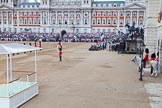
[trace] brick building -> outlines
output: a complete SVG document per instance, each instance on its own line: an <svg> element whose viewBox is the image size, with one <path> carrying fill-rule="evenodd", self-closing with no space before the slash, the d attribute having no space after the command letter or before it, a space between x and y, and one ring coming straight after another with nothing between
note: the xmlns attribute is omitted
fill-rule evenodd
<svg viewBox="0 0 162 108"><path fill-rule="evenodd" d="M117 32L119 31L124 32L128 31L125 28L125 24L129 24L131 25L134 21L137 27L143 27L144 24L145 26L146 4L145 0L129 0L113 1L115 0L109 1L105 1L83 0L40 0L40 3L36 0L34 1L36 2L30 2L27 0L1 0L0 3L0 31L3 32L17 32L17 33L26 31L33 32L48 33L53 32L57 33L62 31L63 30L74 33L81 33L88 32L86 33L107 32Z"/></svg>

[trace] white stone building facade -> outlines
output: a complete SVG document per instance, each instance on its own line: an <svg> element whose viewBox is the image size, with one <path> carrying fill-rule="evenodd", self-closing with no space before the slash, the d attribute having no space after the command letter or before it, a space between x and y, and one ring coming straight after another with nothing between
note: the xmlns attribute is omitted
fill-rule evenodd
<svg viewBox="0 0 162 108"><path fill-rule="evenodd" d="M64 30L71 33L85 33L108 32L116 32L120 31L122 32L126 32L125 28L125 24L127 23L132 24L132 22L135 22L137 27L143 27L145 24L146 3L145 0L126 0L116 1L112 0L112 1L100 1L86 0L41 0L40 3L35 0L35 2L31 3L28 2L28 0L20 1L22 0L2 0L0 3L0 31L3 32L15 32L17 33L27 31L34 32L47 33L56 32L58 33Z"/></svg>

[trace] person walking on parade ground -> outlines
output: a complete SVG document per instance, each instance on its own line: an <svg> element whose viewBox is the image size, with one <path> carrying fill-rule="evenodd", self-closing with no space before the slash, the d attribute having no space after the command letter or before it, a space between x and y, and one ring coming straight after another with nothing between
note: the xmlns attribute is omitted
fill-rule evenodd
<svg viewBox="0 0 162 108"><path fill-rule="evenodd" d="M39 42L39 48L42 48L42 39L40 37ZM41 49L40 50L41 52Z"/></svg>
<svg viewBox="0 0 162 108"><path fill-rule="evenodd" d="M39 42L39 48L43 47L42 46L42 39L40 37Z"/></svg>
<svg viewBox="0 0 162 108"><path fill-rule="evenodd" d="M157 77L157 72L158 72L157 68L158 66L158 62L156 56L156 54L154 52L151 56L151 76L153 76Z"/></svg>
<svg viewBox="0 0 162 108"><path fill-rule="evenodd" d="M34 42L36 43L34 43L36 48L37 46L37 41L36 38Z"/></svg>
<svg viewBox="0 0 162 108"><path fill-rule="evenodd" d="M62 61L62 47L61 40L59 40L57 44L58 55L59 57L59 61Z"/></svg>
<svg viewBox="0 0 162 108"><path fill-rule="evenodd" d="M151 53L151 60L158 62L157 63L157 68L156 66L158 72L159 59L159 52L156 53L158 54L153 53L152 55ZM151 65L151 72L150 73L152 77L153 75L153 67ZM157 76L157 73L154 74Z"/></svg>
<svg viewBox="0 0 162 108"><path fill-rule="evenodd" d="M156 56L155 53L152 53L151 56L151 60L156 60ZM153 67L151 65L151 70L150 75L152 75L153 71Z"/></svg>

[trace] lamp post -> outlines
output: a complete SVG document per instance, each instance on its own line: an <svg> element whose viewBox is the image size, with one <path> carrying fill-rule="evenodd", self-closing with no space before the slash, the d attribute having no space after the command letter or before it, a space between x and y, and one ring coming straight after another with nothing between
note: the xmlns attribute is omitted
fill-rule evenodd
<svg viewBox="0 0 162 108"><path fill-rule="evenodd" d="M143 41L142 39L140 42L140 51L141 59L141 63L140 76L139 80L142 81L143 81L142 73L143 71L143 53L145 46L144 42Z"/></svg>

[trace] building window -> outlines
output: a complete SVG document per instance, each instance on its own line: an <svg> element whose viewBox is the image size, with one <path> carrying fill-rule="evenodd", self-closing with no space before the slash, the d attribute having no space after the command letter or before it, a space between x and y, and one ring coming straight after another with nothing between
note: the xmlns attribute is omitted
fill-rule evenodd
<svg viewBox="0 0 162 108"><path fill-rule="evenodd" d="M84 15L86 18L88 15L87 11Z"/></svg>
<svg viewBox="0 0 162 108"><path fill-rule="evenodd" d="M54 28L52 28L52 32L54 32Z"/></svg>
<svg viewBox="0 0 162 108"><path fill-rule="evenodd" d="M100 5L99 3L97 7L101 7L101 3Z"/></svg>
<svg viewBox="0 0 162 108"><path fill-rule="evenodd" d="M103 7L106 7L106 4L103 4Z"/></svg>
<svg viewBox="0 0 162 108"><path fill-rule="evenodd" d="M4 20L4 24L7 24L7 20L5 18Z"/></svg>
<svg viewBox="0 0 162 108"><path fill-rule="evenodd" d="M78 17L80 17L80 12L77 12L76 15Z"/></svg>
<svg viewBox="0 0 162 108"><path fill-rule="evenodd" d="M112 16L112 12L110 10L108 13L108 16Z"/></svg>
<svg viewBox="0 0 162 108"><path fill-rule="evenodd" d="M117 12L114 12L114 16L117 16Z"/></svg>
<svg viewBox="0 0 162 108"><path fill-rule="evenodd" d="M123 25L123 19L120 19L120 25Z"/></svg>
<svg viewBox="0 0 162 108"><path fill-rule="evenodd" d="M15 11L14 16L17 16L17 13Z"/></svg>
<svg viewBox="0 0 162 108"><path fill-rule="evenodd" d="M22 32L22 28L20 28L20 32Z"/></svg>
<svg viewBox="0 0 162 108"><path fill-rule="evenodd" d="M113 24L117 24L117 20L115 19L113 19Z"/></svg>
<svg viewBox="0 0 162 108"><path fill-rule="evenodd" d="M139 13L139 16L143 16L144 14L143 10L142 12L141 10Z"/></svg>
<svg viewBox="0 0 162 108"><path fill-rule="evenodd" d="M69 13L65 12L63 13L64 17L68 17L68 14Z"/></svg>
<svg viewBox="0 0 162 108"><path fill-rule="evenodd" d="M97 32L100 33L100 29L97 29Z"/></svg>
<svg viewBox="0 0 162 108"><path fill-rule="evenodd" d="M47 24L46 19L47 18L44 18L43 23L43 24Z"/></svg>
<svg viewBox="0 0 162 108"><path fill-rule="evenodd" d="M32 24L32 19L30 18L29 20L28 18L29 24Z"/></svg>
<svg viewBox="0 0 162 108"><path fill-rule="evenodd" d="M102 31L104 34L106 30L104 29Z"/></svg>
<svg viewBox="0 0 162 108"><path fill-rule="evenodd" d="M9 13L10 18L12 15L12 13Z"/></svg>
<svg viewBox="0 0 162 108"><path fill-rule="evenodd" d="M52 22L52 24L55 24L55 19L53 19Z"/></svg>
<svg viewBox="0 0 162 108"><path fill-rule="evenodd" d="M116 31L117 30L113 29L113 33L116 33Z"/></svg>
<svg viewBox="0 0 162 108"><path fill-rule="evenodd" d="M92 21L93 26L94 25L96 24L96 20L94 18Z"/></svg>
<svg viewBox="0 0 162 108"><path fill-rule="evenodd" d="M133 16L137 16L137 12L133 11Z"/></svg>
<svg viewBox="0 0 162 108"><path fill-rule="evenodd" d="M62 20L60 18L59 20L59 24L62 24Z"/></svg>
<svg viewBox="0 0 162 108"><path fill-rule="evenodd" d="M6 32L6 28L4 28L4 32Z"/></svg>
<svg viewBox="0 0 162 108"><path fill-rule="evenodd" d="M113 7L117 7L117 4L114 4Z"/></svg>
<svg viewBox="0 0 162 108"><path fill-rule="evenodd" d="M38 28L38 33L40 33L40 28Z"/></svg>
<svg viewBox="0 0 162 108"><path fill-rule="evenodd" d="M73 26L74 22L72 18L70 21L70 25L71 23Z"/></svg>
<svg viewBox="0 0 162 108"><path fill-rule="evenodd" d="M20 19L20 24L23 24L23 19Z"/></svg>
<svg viewBox="0 0 162 108"><path fill-rule="evenodd" d="M98 16L102 16L99 14L101 14L99 10L98 12Z"/></svg>
<svg viewBox="0 0 162 108"><path fill-rule="evenodd" d="M120 16L123 16L123 12L121 10L120 12Z"/></svg>
<svg viewBox="0 0 162 108"><path fill-rule="evenodd" d="M40 17L38 20L38 24L40 24Z"/></svg>
<svg viewBox="0 0 162 108"><path fill-rule="evenodd" d="M91 32L94 33L95 33L95 29L92 29Z"/></svg>
<svg viewBox="0 0 162 108"><path fill-rule="evenodd" d="M96 24L100 25L100 19L98 19L98 23Z"/></svg>
<svg viewBox="0 0 162 108"><path fill-rule="evenodd" d="M30 12L28 12L28 16L32 16L32 13Z"/></svg>
<svg viewBox="0 0 162 108"><path fill-rule="evenodd" d="M17 28L15 28L14 30L15 34L17 32Z"/></svg>
<svg viewBox="0 0 162 108"><path fill-rule="evenodd" d="M66 21L65 19L64 24L67 25L67 20Z"/></svg>
<svg viewBox="0 0 162 108"><path fill-rule="evenodd" d="M109 5L108 3L108 7L112 7L112 6L111 2Z"/></svg>
<svg viewBox="0 0 162 108"><path fill-rule="evenodd" d="M111 24L111 19L109 18L107 22L109 23L107 24Z"/></svg>
<svg viewBox="0 0 162 108"><path fill-rule="evenodd" d="M23 13L21 12L18 13L20 14L18 15L23 16Z"/></svg>
<svg viewBox="0 0 162 108"><path fill-rule="evenodd" d="M84 0L84 4L86 4L86 1Z"/></svg>
<svg viewBox="0 0 162 108"><path fill-rule="evenodd" d="M130 19L128 17L126 20L126 24L130 24Z"/></svg>
<svg viewBox="0 0 162 108"><path fill-rule="evenodd" d="M111 31L111 29L108 29L108 33L112 32Z"/></svg>
<svg viewBox="0 0 162 108"><path fill-rule="evenodd" d="M73 17L74 17L74 12L70 12L70 16Z"/></svg>
<svg viewBox="0 0 162 108"><path fill-rule="evenodd" d="M126 16L130 16L130 12L126 12Z"/></svg>
<svg viewBox="0 0 162 108"><path fill-rule="evenodd" d="M34 24L37 24L37 22L35 18L33 20Z"/></svg>
<svg viewBox="0 0 162 108"><path fill-rule="evenodd" d="M81 24L80 23L80 19L77 19L76 22L77 25Z"/></svg>
<svg viewBox="0 0 162 108"><path fill-rule="evenodd" d="M9 19L8 22L10 24L12 24L12 19Z"/></svg>
<svg viewBox="0 0 162 108"><path fill-rule="evenodd" d="M11 32L11 28L9 28L9 32Z"/></svg>
<svg viewBox="0 0 162 108"><path fill-rule="evenodd" d="M120 7L124 6L122 2L120 5Z"/></svg>
<svg viewBox="0 0 162 108"><path fill-rule="evenodd" d="M84 29L84 33L87 33L87 29Z"/></svg>
<svg viewBox="0 0 162 108"><path fill-rule="evenodd" d="M143 25L143 19L141 17L139 20L139 24L142 25Z"/></svg>
<svg viewBox="0 0 162 108"><path fill-rule="evenodd" d="M88 23L87 19L85 19L84 24L87 25Z"/></svg>
<svg viewBox="0 0 162 108"><path fill-rule="evenodd" d="M96 12L93 12L92 16L96 16Z"/></svg>
<svg viewBox="0 0 162 108"><path fill-rule="evenodd" d="M46 28L43 29L44 33L46 33Z"/></svg>
<svg viewBox="0 0 162 108"><path fill-rule="evenodd" d="M14 19L14 24L17 24L17 19Z"/></svg>
<svg viewBox="0 0 162 108"><path fill-rule="evenodd" d="M55 16L57 15L55 14L57 13L53 12L51 13L52 17Z"/></svg>
<svg viewBox="0 0 162 108"><path fill-rule="evenodd" d="M134 18L133 17L132 22L136 24L137 20L138 19Z"/></svg>
<svg viewBox="0 0 162 108"><path fill-rule="evenodd" d="M76 29L76 33L79 33L79 29Z"/></svg>
<svg viewBox="0 0 162 108"><path fill-rule="evenodd" d="M27 19L24 19L24 24L27 24Z"/></svg>
<svg viewBox="0 0 162 108"><path fill-rule="evenodd" d="M42 15L47 16L47 13L45 12L42 13L44 14Z"/></svg>
<svg viewBox="0 0 162 108"><path fill-rule="evenodd" d="M37 13L35 12L32 13L34 14L32 15L37 16Z"/></svg>
<svg viewBox="0 0 162 108"><path fill-rule="evenodd" d="M28 13L24 12L24 16L27 16L27 14Z"/></svg>
<svg viewBox="0 0 162 108"><path fill-rule="evenodd" d="M105 25L106 23L106 19L102 19L102 24Z"/></svg>
<svg viewBox="0 0 162 108"><path fill-rule="evenodd" d="M106 12L104 11L102 14L102 16L106 16Z"/></svg>

